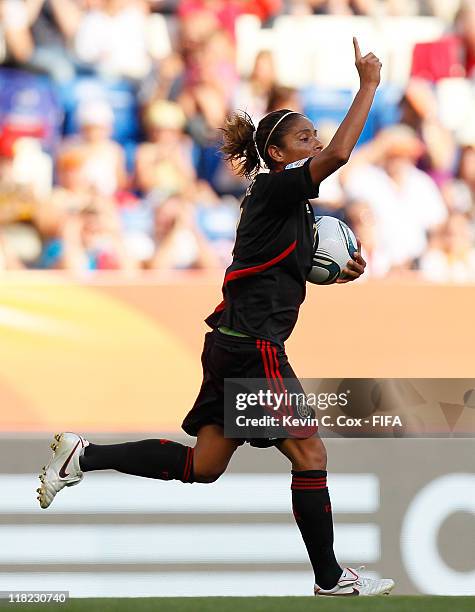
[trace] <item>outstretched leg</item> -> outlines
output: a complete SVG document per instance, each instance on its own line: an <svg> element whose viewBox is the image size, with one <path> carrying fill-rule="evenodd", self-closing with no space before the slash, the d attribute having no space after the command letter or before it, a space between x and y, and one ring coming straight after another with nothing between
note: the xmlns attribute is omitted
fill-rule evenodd
<svg viewBox="0 0 475 612"><path fill-rule="evenodd" d="M183 482L193 482L193 448L165 439L148 439L139 441L104 445L88 444L79 460L80 467L83 472L112 469L127 474L165 480L179 479Z"/></svg>
<svg viewBox="0 0 475 612"><path fill-rule="evenodd" d="M95 470L114 469L123 473L165 480L175 479L184 482L213 482L224 472L234 451L240 445L240 441L224 438L223 429L217 425L212 424L201 427L198 433L196 446L192 448L176 442L164 439L151 439L140 441L109 445L101 445L89 444L80 458L80 466L83 472Z"/></svg>
<svg viewBox="0 0 475 612"><path fill-rule="evenodd" d="M84 472L98 470L113 469L123 473L165 480L174 479L189 483L196 482L208 483L216 480L225 470L232 455L243 441L224 438L223 429L215 424L202 426L198 432L196 446L192 448L167 439L152 439L118 444L102 445L92 444L76 434L64 433L56 436L52 446L54 453L50 461L42 470L40 477L41 485L37 492L41 508L47 508L61 488L77 484L82 480Z"/></svg>

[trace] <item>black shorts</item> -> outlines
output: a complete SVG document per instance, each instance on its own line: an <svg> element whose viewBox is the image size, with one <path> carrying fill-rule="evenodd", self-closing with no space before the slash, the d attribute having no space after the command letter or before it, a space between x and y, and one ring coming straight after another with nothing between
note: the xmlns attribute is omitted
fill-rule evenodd
<svg viewBox="0 0 475 612"><path fill-rule="evenodd" d="M197 398L192 408L183 421L182 428L189 435L196 436L200 428L209 424L216 424L224 428L224 378L250 378L267 379L272 390L275 377L283 379L294 379L292 386L300 392L304 392L289 362L284 350L279 346L268 341L253 338L232 336L214 330L205 334L204 346L201 358L203 370L203 381ZM279 442L279 438L242 439L241 443L248 442L253 446L262 447L272 446ZM273 368L271 375L268 364L272 358Z"/></svg>

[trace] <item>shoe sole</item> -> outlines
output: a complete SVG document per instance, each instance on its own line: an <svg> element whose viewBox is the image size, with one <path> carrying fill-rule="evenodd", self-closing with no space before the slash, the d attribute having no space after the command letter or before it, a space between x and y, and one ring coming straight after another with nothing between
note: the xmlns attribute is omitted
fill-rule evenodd
<svg viewBox="0 0 475 612"><path fill-rule="evenodd" d="M55 433L53 440L50 444L50 448L54 452L50 460L42 469L38 477L41 483L39 488L35 491L38 493L37 500L39 501L41 509L45 509L50 506L56 495L59 491L57 491L49 503L47 503L46 496L46 483L47 471L50 467L52 463L56 458L55 454L58 447L63 439L63 433ZM65 482L65 486L72 486L79 483L79 481L69 483Z"/></svg>
<svg viewBox="0 0 475 612"><path fill-rule="evenodd" d="M350 593L352 594L340 594L342 595L334 594L330 594L314 593L315 597L345 597L368 596L372 597L385 596L389 596L394 588L396 583L392 582L394 583L390 586L384 591L375 595L361 595L360 593L356 594Z"/></svg>

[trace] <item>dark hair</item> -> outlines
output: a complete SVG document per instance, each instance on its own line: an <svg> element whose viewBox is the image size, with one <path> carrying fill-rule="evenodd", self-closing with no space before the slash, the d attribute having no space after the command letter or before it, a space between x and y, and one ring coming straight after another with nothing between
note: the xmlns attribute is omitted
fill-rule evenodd
<svg viewBox="0 0 475 612"><path fill-rule="evenodd" d="M223 143L221 150L226 161L229 161L238 175L252 178L261 168L261 157L270 170L273 166L273 161L268 154L268 145L282 146L282 138L287 132L288 125L297 114L287 109L280 109L266 115L258 124L257 131L249 114L243 111L237 111L227 118L223 129ZM277 126L278 121L287 113L293 113L281 121ZM270 132L272 137L267 142Z"/></svg>

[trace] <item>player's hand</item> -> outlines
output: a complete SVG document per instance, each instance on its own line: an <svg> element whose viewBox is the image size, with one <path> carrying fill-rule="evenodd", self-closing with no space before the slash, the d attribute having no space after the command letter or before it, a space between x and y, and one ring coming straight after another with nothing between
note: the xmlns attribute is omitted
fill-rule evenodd
<svg viewBox="0 0 475 612"><path fill-rule="evenodd" d="M340 284L349 282L358 279L364 272L366 266L366 262L361 254L361 243L359 239L357 239L358 249L353 255L353 259L349 261L347 265L344 269L342 273L342 277L335 282Z"/></svg>
<svg viewBox="0 0 475 612"><path fill-rule="evenodd" d="M360 79L361 85L371 85L376 87L379 85L381 76L381 70L382 64L377 56L371 52L362 57L358 41L355 36L353 38L353 42L355 54L355 63Z"/></svg>

